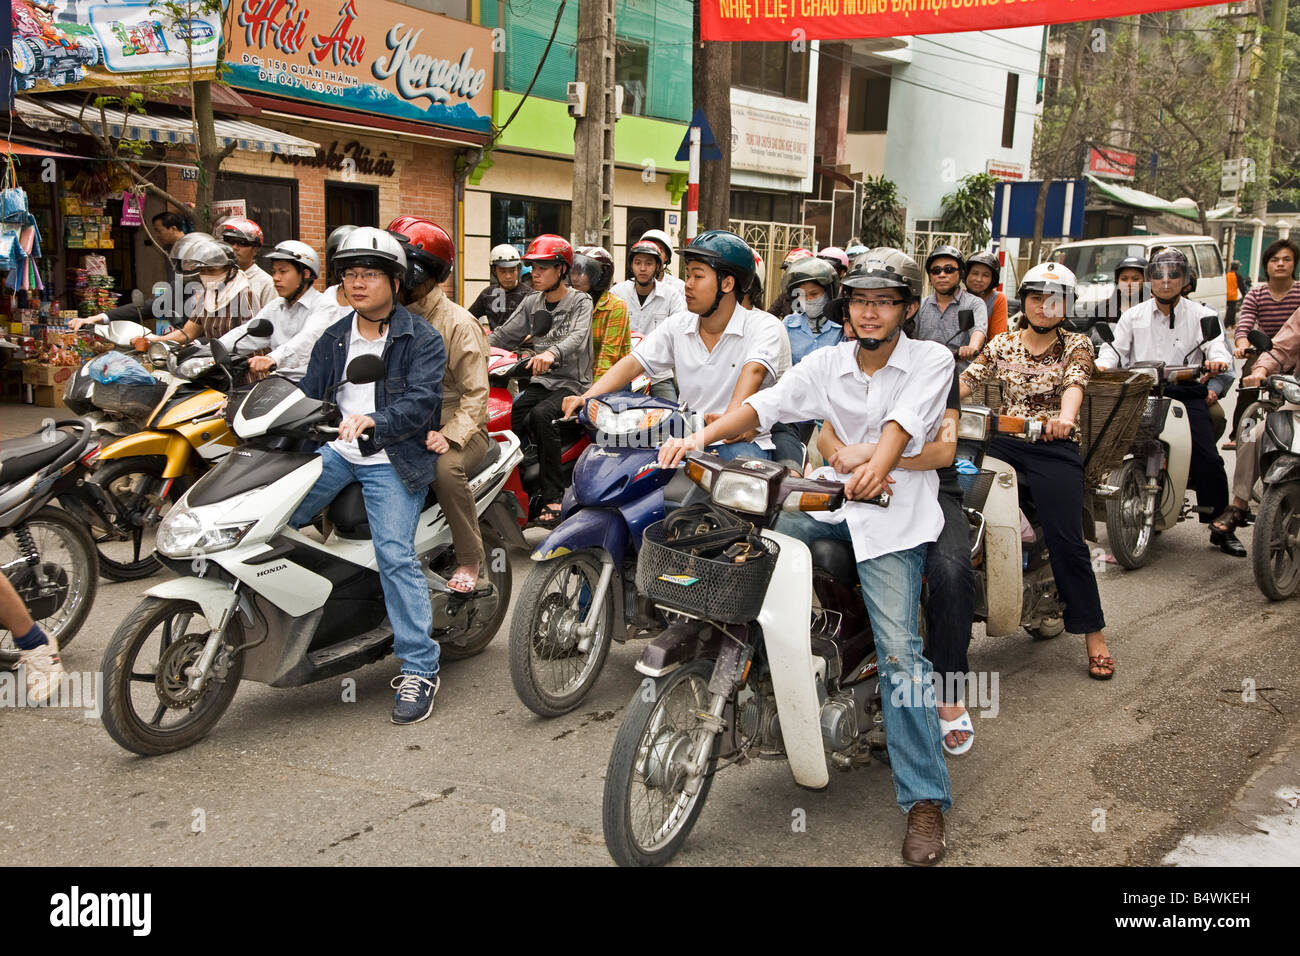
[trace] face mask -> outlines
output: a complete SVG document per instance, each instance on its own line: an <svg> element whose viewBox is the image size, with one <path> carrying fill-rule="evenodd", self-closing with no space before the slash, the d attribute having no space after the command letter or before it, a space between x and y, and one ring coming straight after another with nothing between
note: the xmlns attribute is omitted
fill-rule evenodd
<svg viewBox="0 0 1300 956"><path fill-rule="evenodd" d="M213 289L218 288L224 283L224 278L219 276L211 276L200 274L200 280L206 289Z"/></svg>

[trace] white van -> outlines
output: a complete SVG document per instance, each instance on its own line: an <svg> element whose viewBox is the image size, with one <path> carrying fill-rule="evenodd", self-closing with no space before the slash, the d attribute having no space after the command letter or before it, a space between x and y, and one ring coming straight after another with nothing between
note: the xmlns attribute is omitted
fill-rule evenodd
<svg viewBox="0 0 1300 956"><path fill-rule="evenodd" d="M1106 316L1106 305L1114 292L1114 271L1117 264L1126 257L1137 256L1147 259L1160 248L1171 247L1184 253L1198 273L1197 287L1190 297L1216 311L1222 318L1226 312L1226 281L1224 263L1215 240L1208 236L1172 235L1143 235L1114 237L1063 243L1052 251L1050 260L1064 265L1074 273L1078 281L1076 315Z"/></svg>

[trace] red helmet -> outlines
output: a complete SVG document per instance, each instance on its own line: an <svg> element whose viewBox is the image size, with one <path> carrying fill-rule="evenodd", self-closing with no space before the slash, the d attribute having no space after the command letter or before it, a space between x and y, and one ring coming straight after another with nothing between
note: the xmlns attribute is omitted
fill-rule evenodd
<svg viewBox="0 0 1300 956"><path fill-rule="evenodd" d="M543 264L549 262L564 263L568 268L573 265L573 250L571 244L562 237L551 234L544 234L533 239L522 258L523 262Z"/></svg>
<svg viewBox="0 0 1300 956"><path fill-rule="evenodd" d="M427 218L407 215L396 218L387 226L387 231L398 237L405 243L408 263L422 267L423 271L440 283L447 279L455 260L454 242L444 229ZM424 279L412 284L418 286Z"/></svg>
<svg viewBox="0 0 1300 956"><path fill-rule="evenodd" d="M224 241L236 240L251 243L258 246L262 245L264 240L263 231L257 223L247 217L232 216L220 221L214 229L214 236L218 239Z"/></svg>
<svg viewBox="0 0 1300 956"><path fill-rule="evenodd" d="M789 250L783 261L781 269L785 270L793 262L805 258L810 258L814 255L811 251L803 247L796 247Z"/></svg>

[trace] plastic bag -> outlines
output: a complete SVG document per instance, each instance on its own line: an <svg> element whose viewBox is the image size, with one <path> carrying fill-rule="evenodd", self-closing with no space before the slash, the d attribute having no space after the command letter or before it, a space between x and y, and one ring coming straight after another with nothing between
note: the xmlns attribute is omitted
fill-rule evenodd
<svg viewBox="0 0 1300 956"><path fill-rule="evenodd" d="M89 374L95 382L103 384L115 383L149 385L156 384L153 376L136 360L122 353L108 352L88 362Z"/></svg>

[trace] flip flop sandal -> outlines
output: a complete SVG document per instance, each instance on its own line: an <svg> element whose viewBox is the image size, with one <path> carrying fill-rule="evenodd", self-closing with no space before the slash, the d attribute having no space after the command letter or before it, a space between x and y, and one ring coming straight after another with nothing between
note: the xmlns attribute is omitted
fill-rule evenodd
<svg viewBox="0 0 1300 956"><path fill-rule="evenodd" d="M975 739L973 727L970 719L969 710L955 720L949 721L939 718L941 733L941 741L944 751L951 756L960 756L966 754L971 748ZM950 747L946 739L952 731L964 732L970 734L965 741L955 747Z"/></svg>
<svg viewBox="0 0 1300 956"><path fill-rule="evenodd" d="M541 511L531 524L532 527L539 527L545 529L553 529L561 522L561 510L559 507L552 509L548 507Z"/></svg>
<svg viewBox="0 0 1300 956"><path fill-rule="evenodd" d="M448 588L455 592L465 594L472 594L477 588L478 576L469 574L468 572L458 571L448 582Z"/></svg>

